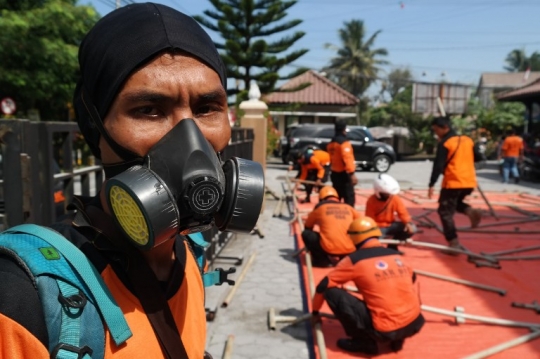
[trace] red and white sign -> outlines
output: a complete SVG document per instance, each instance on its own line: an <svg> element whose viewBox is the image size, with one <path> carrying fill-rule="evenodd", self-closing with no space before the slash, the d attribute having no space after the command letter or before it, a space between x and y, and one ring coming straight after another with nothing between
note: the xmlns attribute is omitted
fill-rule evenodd
<svg viewBox="0 0 540 359"><path fill-rule="evenodd" d="M0 106L1 110L4 114L9 115L13 114L16 110L16 106L15 102L12 98L8 97L4 98L0 101Z"/></svg>

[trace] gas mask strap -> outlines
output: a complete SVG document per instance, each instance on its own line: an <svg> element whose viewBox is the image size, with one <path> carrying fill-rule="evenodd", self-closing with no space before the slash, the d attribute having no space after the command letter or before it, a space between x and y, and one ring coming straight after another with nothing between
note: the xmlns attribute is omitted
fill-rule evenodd
<svg viewBox="0 0 540 359"><path fill-rule="evenodd" d="M128 161L123 161L118 163L110 164L102 164L105 174L106 178L109 179L120 174L135 165L140 165L144 162L142 158L136 158Z"/></svg>
<svg viewBox="0 0 540 359"><path fill-rule="evenodd" d="M103 137L114 152L124 160L128 161L132 161L139 158L142 163L142 158L138 155L131 151L123 147L113 140L109 135L103 125L103 122L99 114L83 84L81 87L81 100L84 105L91 120L93 125L97 128L99 132Z"/></svg>

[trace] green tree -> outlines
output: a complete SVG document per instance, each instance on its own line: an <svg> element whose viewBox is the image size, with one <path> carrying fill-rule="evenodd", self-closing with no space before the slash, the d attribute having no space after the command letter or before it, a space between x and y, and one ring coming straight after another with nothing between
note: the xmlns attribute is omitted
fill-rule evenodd
<svg viewBox="0 0 540 359"><path fill-rule="evenodd" d="M13 97L17 103L18 116L25 116L28 109L39 109L42 119L62 120L66 119L68 105L71 101L78 73L77 53L80 42L84 35L99 18L96 12L91 6L78 6L76 0L0 0L0 71L0 95Z"/></svg>
<svg viewBox="0 0 540 359"><path fill-rule="evenodd" d="M387 79L382 82L382 86L381 93L388 93L391 99L394 99L399 92L407 87L413 80L413 76L409 68L395 68L388 74Z"/></svg>
<svg viewBox="0 0 540 359"><path fill-rule="evenodd" d="M323 70L328 73L330 78L355 96L360 97L376 78L380 70L380 66L388 63L387 61L379 58L388 54L387 50L383 48L373 48L375 41L381 30L376 31L365 41L366 33L363 20L352 20L344 23L344 27L338 31L341 45L325 44L325 47L336 51L337 56L331 59L329 65Z"/></svg>
<svg viewBox="0 0 540 359"><path fill-rule="evenodd" d="M505 60L507 66L504 66L504 69L510 72L516 72L525 71L529 69L532 71L540 71L540 52L536 51L529 56L527 56L524 49L513 49L507 56Z"/></svg>
<svg viewBox="0 0 540 359"><path fill-rule="evenodd" d="M412 100L412 84L403 87L403 90L397 93L389 103L369 110L369 120L367 123L367 127L384 126L382 127L395 126L400 126L408 128L410 133L409 144L415 149L419 151L424 150L428 148L432 148L436 142L431 132L431 118L423 118L423 116L412 112L411 106Z"/></svg>
<svg viewBox="0 0 540 359"><path fill-rule="evenodd" d="M216 44L227 68L228 77L243 83L244 87L241 91L237 89L230 90L228 94L238 94L237 101L247 99L247 92L252 81L257 83L263 95L276 91L276 83L280 80L285 80L299 75L308 69L302 68L287 74L280 73L283 67L292 63L306 53L307 49L288 50L306 34L301 31L296 31L291 34L274 40L270 39L299 25L303 21L298 19L287 21L282 21L287 15L287 10L298 2L294 0L290 1L270 0L209 0L215 10L207 10L203 12L205 16L194 16L196 20L208 29L218 32L224 41ZM304 85L287 91L293 91L305 87Z"/></svg>
<svg viewBox="0 0 540 359"><path fill-rule="evenodd" d="M475 98L469 102L468 109L468 113L476 118L476 129L484 129L494 137L503 134L508 128L521 128L525 122L525 105L519 102L497 102L493 108L483 108Z"/></svg>

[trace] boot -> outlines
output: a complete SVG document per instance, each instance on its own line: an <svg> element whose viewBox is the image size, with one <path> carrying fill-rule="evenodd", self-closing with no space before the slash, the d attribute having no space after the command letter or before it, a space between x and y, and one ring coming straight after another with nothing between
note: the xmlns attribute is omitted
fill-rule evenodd
<svg viewBox="0 0 540 359"><path fill-rule="evenodd" d="M479 224L481 220L482 216L482 214L481 210L472 208L473 207L469 207L465 210L465 214L468 216L471 223L471 228L476 228Z"/></svg>
<svg viewBox="0 0 540 359"><path fill-rule="evenodd" d="M310 203L310 196L308 196L304 199L299 201L301 202L299 203Z"/></svg>
<svg viewBox="0 0 540 359"><path fill-rule="evenodd" d="M451 248L462 250L466 250L466 248L462 246L457 238L451 239L453 240L448 241L448 246ZM460 253L452 251L450 251L442 250L442 253L455 256L459 255Z"/></svg>
<svg viewBox="0 0 540 359"><path fill-rule="evenodd" d="M361 339L343 338L337 340L337 346L343 350L349 352L358 352L367 354L374 355L378 354L378 347L376 342L370 339Z"/></svg>
<svg viewBox="0 0 540 359"><path fill-rule="evenodd" d="M388 244L387 247L389 249L395 250L398 254L403 255L404 255L404 252L403 252L398 249L398 245L392 244Z"/></svg>
<svg viewBox="0 0 540 359"><path fill-rule="evenodd" d="M402 338L401 340L396 340L392 341L391 340L390 347L393 352L397 352L401 351L404 343L404 341Z"/></svg>

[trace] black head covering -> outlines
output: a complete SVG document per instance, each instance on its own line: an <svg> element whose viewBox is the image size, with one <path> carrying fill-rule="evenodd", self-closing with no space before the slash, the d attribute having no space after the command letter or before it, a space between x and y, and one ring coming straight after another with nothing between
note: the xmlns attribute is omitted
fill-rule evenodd
<svg viewBox="0 0 540 359"><path fill-rule="evenodd" d="M347 124L345 120L341 119L337 119L335 122L335 127L334 125L335 131L336 132L341 132L345 130L347 126Z"/></svg>
<svg viewBox="0 0 540 359"><path fill-rule="evenodd" d="M80 129L95 157L100 158L99 141L100 135L104 137L116 153L126 161L133 160L138 156L115 143L105 132L102 121L116 96L132 73L159 54L169 49L177 49L193 55L217 72L225 89L226 87L226 75L223 63L210 37L193 18L164 5L149 3L137 3L114 10L98 21L83 40L79 50L79 59L81 75L74 94L74 108Z"/></svg>

